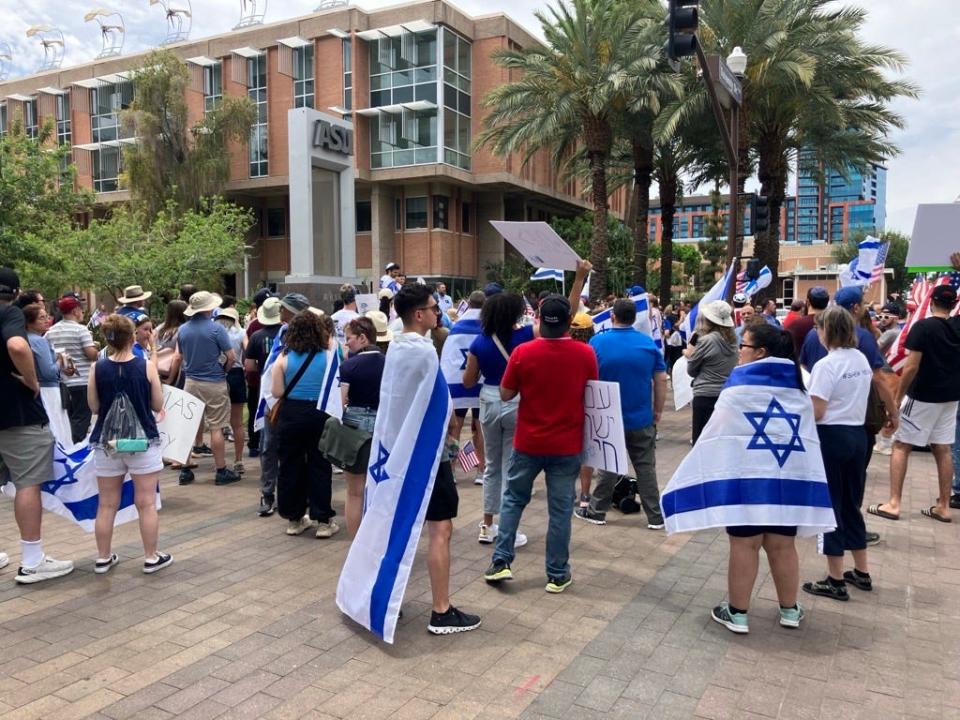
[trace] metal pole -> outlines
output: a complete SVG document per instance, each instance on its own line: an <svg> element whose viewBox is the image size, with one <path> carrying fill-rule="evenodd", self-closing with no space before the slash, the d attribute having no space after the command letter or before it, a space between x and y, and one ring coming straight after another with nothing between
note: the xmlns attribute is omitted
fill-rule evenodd
<svg viewBox="0 0 960 720"><path fill-rule="evenodd" d="M727 268L731 267L735 260L740 254L738 250L738 238L741 223L740 219L739 196L739 155L735 152L730 164L730 177L729 181L730 193L729 227L726 260ZM731 108L731 126L732 144L735 150L738 146L739 124L739 108L734 102ZM725 299L728 303L732 301L732 297L734 293L735 283L731 283Z"/></svg>

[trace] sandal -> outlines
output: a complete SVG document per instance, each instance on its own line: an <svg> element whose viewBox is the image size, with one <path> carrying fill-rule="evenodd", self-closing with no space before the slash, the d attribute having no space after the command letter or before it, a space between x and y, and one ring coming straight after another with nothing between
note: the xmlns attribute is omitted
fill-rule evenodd
<svg viewBox="0 0 960 720"><path fill-rule="evenodd" d="M945 523L952 523L952 518L943 516L939 514L936 510L937 506L931 506L930 508L921 510L921 514L926 517Z"/></svg>
<svg viewBox="0 0 960 720"><path fill-rule="evenodd" d="M895 515L885 510L881 509L881 504L873 504L867 507L867 512L882 518L895 521L899 519L899 515Z"/></svg>
<svg viewBox="0 0 960 720"><path fill-rule="evenodd" d="M841 601L849 601L849 596L845 585L836 586L830 582L829 577L819 581L803 583L802 589L810 594L822 596Z"/></svg>
<svg viewBox="0 0 960 720"><path fill-rule="evenodd" d="M843 574L843 578L845 582L851 584L859 589L863 591L872 591L872 579L869 575L865 577L853 571L845 571Z"/></svg>

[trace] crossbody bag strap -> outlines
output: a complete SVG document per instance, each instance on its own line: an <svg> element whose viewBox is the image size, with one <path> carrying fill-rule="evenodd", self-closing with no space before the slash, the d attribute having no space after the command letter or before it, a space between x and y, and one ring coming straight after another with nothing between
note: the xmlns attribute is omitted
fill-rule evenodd
<svg viewBox="0 0 960 720"><path fill-rule="evenodd" d="M317 350L312 350L306 359L295 374L290 383L285 389L282 398L286 399L295 387L304 374L314 358L317 354Z"/></svg>
<svg viewBox="0 0 960 720"><path fill-rule="evenodd" d="M491 336L494 343L505 360L509 362L510 355L506 350L504 346L498 337L495 334Z"/></svg>

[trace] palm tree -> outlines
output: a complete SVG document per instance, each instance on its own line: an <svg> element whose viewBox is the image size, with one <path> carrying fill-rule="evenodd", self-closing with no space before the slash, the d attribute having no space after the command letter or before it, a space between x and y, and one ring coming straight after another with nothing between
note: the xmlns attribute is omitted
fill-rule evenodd
<svg viewBox="0 0 960 720"><path fill-rule="evenodd" d="M540 149L549 149L556 167L564 167L579 146L584 149L590 169L590 194L594 212L591 258L594 268L590 295L597 299L607 293L607 217L608 197L607 168L614 137L614 118L628 106L637 91L639 79L645 77L658 63L659 52L639 42L646 26L640 9L612 0L568 0L537 14L547 45L514 50L500 50L492 56L496 63L507 70L518 71L519 79L492 90L483 101L489 111L484 121L486 128L477 138L477 147L488 144L499 156L521 151L525 162Z"/></svg>

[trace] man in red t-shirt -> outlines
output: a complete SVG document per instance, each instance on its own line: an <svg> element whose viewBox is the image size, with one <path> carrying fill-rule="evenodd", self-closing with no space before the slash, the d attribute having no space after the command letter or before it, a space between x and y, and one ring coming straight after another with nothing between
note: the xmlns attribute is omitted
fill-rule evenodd
<svg viewBox="0 0 960 720"><path fill-rule="evenodd" d="M571 317L570 301L558 295L550 295L540 304L540 338L519 346L512 352L500 385L501 397L505 402L520 394L517 423L500 514L499 531L491 565L483 577L491 583L513 578L510 565L514 557L514 540L523 510L530 500L533 481L540 472L545 472L548 500L549 522L546 543L547 592L560 593L572 582L568 560L575 481L579 473L583 440L584 407L583 400L587 381L599 379L596 356L589 345L573 341L567 334Z"/></svg>

